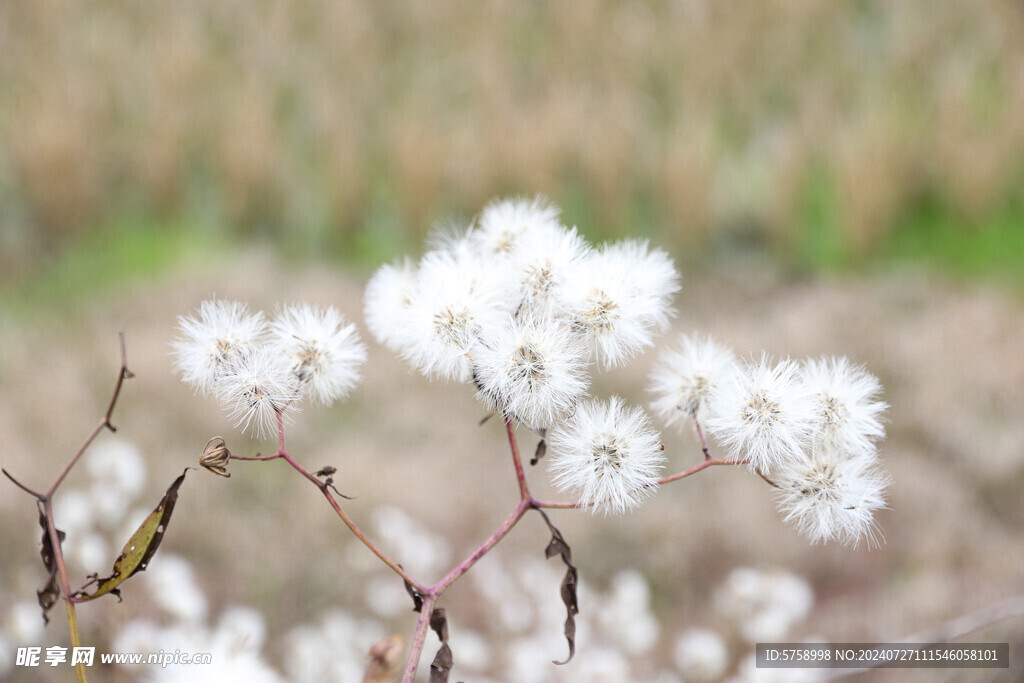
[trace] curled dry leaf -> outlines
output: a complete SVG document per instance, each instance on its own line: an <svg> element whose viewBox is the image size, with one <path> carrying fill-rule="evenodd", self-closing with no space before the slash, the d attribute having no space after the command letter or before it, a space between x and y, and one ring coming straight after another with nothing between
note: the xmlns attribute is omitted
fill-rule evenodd
<svg viewBox="0 0 1024 683"><path fill-rule="evenodd" d="M115 561L111 575L101 579L96 575L92 575L92 580L73 596L82 602L97 598L108 593L115 594L120 600L119 585L135 574L146 569L163 538L178 496L178 490L185 478L188 467L170 486L156 508L132 535ZM94 582L98 585L92 594L85 593L85 588Z"/></svg>
<svg viewBox="0 0 1024 683"><path fill-rule="evenodd" d="M46 583L37 593L37 600L42 610L42 614L45 623L49 623L48 612L61 596L57 578L57 568L54 550L49 533L46 518L40 510L39 523L43 530L42 537L42 547L40 553L44 567L48 572L48 578ZM66 536L65 532L57 529L58 542L62 544Z"/></svg>
<svg viewBox="0 0 1024 683"><path fill-rule="evenodd" d="M453 664L453 657L448 642L448 628L445 608L435 608L431 614L430 626L435 632L442 643L431 665L429 683L447 683L449 674Z"/></svg>
<svg viewBox="0 0 1024 683"><path fill-rule="evenodd" d="M578 573L572 562L571 549L562 536L560 532L550 521L546 514L538 508L538 510L552 533L552 538L547 547L545 553L547 560L559 554L567 567L567 570L562 582L560 592L567 614L564 626L564 632L569 648L569 656L563 661L553 661L558 665L565 665L573 659L575 652L575 635L576 631L575 616L579 612L577 597Z"/></svg>

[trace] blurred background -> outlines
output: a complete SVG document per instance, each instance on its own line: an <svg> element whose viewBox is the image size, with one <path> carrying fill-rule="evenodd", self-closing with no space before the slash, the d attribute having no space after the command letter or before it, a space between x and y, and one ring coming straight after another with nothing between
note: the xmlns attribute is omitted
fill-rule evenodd
<svg viewBox="0 0 1024 683"><path fill-rule="evenodd" d="M0 3L0 311L3 466L30 485L43 489L102 413L118 366L117 331L126 330L133 379L118 409L119 442L96 446L135 448L145 474L132 492L144 512L214 434L224 434L235 453L271 448L239 437L219 411L175 380L168 353L178 317L215 292L265 310L291 300L335 305L361 327L361 285L379 263L420 251L423 238L438 222L469 222L492 197L543 194L592 242L640 236L669 251L684 275L675 331L707 331L742 354L848 355L881 377L892 410L884 459L893 481L881 550L809 547L778 519L768 487L739 471L713 471L677 484L635 515L621 519L558 515L583 576L581 649L619 680L688 680L683 633L694 624L713 629L729 647L724 677L739 675L751 641L714 596L736 567L799 574L814 594L813 605L784 637L864 641L900 638L1021 592L1024 464L1024 136L1024 5L1012 0L933 1L425 2L268 1L79 3L42 1ZM134 618L169 628L183 614L206 625L214 642L218 614L238 603L263 615L266 642L242 628L270 667L315 681L284 642L314 642L313 633L352 633L354 661L388 632L412 635L408 604L303 482L273 463L238 467L230 482L190 473L163 551L185 558L204 609L166 608L129 583L125 603L83 606L85 639L107 648ZM292 431L291 452L311 465L334 464L356 519L386 537L426 542L421 572L438 575L488 534L514 504L514 484L493 475L505 458L500 425L476 426L481 411L465 387L427 383L371 341L366 383L347 406L304 410ZM478 646L467 680L598 680L547 664L563 657L557 568L543 569L546 530L535 520L509 536L487 574L521 612L496 618L482 588L454 588L449 598L455 659ZM60 614L40 636L29 604L42 581L32 500L2 482L0 641L47 645L67 638ZM124 540L128 501L97 512L94 500L112 498L102 467L68 480L97 523L79 534L98 533L77 574L106 571ZM594 394L617 392L640 403L653 352L597 381ZM1009 672L955 672L949 680L1008 680L1019 672L1024 623L1018 616L982 634L1010 643L1017 666ZM700 457L689 437L665 433L672 466L681 469ZM624 621L648 635L631 642L607 614L644 608ZM101 675L132 681L158 673L124 668ZM531 596L552 581L542 609ZM7 669L25 681L43 672ZM160 631L154 650L177 640Z"/></svg>

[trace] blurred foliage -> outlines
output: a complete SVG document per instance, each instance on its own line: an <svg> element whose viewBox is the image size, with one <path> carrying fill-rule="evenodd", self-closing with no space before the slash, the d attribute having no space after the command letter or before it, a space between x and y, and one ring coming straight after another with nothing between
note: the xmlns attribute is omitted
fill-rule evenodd
<svg viewBox="0 0 1024 683"><path fill-rule="evenodd" d="M331 257L368 264L409 249L439 216L471 217L494 195L548 194L588 236L647 235L696 260L704 253L754 244L796 268L846 267L887 253L903 259L922 252L962 273L984 270L993 262L1023 265L1024 192L1024 5L1014 0L943 2L700 0L665 2L502 2L304 0L149 3L12 0L0 8L0 286L41 271L69 245L102 243L113 225L141 224L228 240L269 239L294 258ZM177 239L144 231L157 251Z"/></svg>

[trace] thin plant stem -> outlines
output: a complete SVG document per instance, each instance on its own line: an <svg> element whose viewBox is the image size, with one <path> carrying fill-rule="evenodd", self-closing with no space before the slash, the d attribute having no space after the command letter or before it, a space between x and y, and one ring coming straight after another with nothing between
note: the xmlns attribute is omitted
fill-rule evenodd
<svg viewBox="0 0 1024 683"><path fill-rule="evenodd" d="M437 596L430 593L423 595L423 601L420 607L415 634L411 645L410 652L402 678L402 683L413 683L420 658L425 642L426 635L437 598Z"/></svg>
<svg viewBox="0 0 1024 683"><path fill-rule="evenodd" d="M662 485L683 479L713 466L724 466L748 464L748 459L730 460L725 460L709 458L688 469L658 479L655 485ZM591 507L600 502L595 500L589 501L555 502L533 500L532 503L534 507L545 509L574 509Z"/></svg>
<svg viewBox="0 0 1024 683"><path fill-rule="evenodd" d="M45 495L47 498L51 497L77 462L102 430L108 429L112 432L117 432L111 421L112 413L119 397L124 380L134 376L127 366L125 339L124 333L120 331L119 335L121 358L121 365L116 385L107 408L102 418L58 476Z"/></svg>
<svg viewBox="0 0 1024 683"><path fill-rule="evenodd" d="M283 459L296 471L312 483L319 489L338 516L358 539L385 564L416 590L422 593L426 592L425 587L414 579L394 560L385 553L367 537L340 505L327 484L316 477L294 460L287 451L282 450L271 455L243 456L232 455L231 460L252 461L267 461L277 459ZM283 436L279 440L283 444Z"/></svg>
<svg viewBox="0 0 1024 683"><path fill-rule="evenodd" d="M464 560L434 585L427 592L438 596L459 578L463 575L508 534L528 510L536 506L532 499L525 499L520 501L502 524L475 550Z"/></svg>
<svg viewBox="0 0 1024 683"><path fill-rule="evenodd" d="M55 525L51 499L47 497L39 502L47 528L47 532L53 552L53 560L56 566L57 573L64 598L65 607L69 630L69 637L73 653L75 648L81 647L81 640L75 606L70 598L71 592L67 569L64 560L58 532ZM78 662L75 666L77 683L83 683L87 681L84 662Z"/></svg>
<svg viewBox="0 0 1024 683"><path fill-rule="evenodd" d="M700 423L697 417L697 411L695 407L691 413L694 423L706 461L712 459L706 438Z"/></svg>
<svg viewBox="0 0 1024 683"><path fill-rule="evenodd" d="M509 445L515 468L516 474L521 500L530 500L530 494L521 457L519 450L512 423L510 418L505 417L505 422Z"/></svg>
<svg viewBox="0 0 1024 683"><path fill-rule="evenodd" d="M81 648L81 640L77 616L71 594L70 583L58 531L54 519L52 503L56 491L99 434L105 429L116 431L111 419L125 380L134 376L128 367L124 332L119 332L119 341L121 362L116 383L106 410L98 423L59 473L49 488L43 493L37 492L21 483L7 471L2 471L17 487L36 498L41 515L44 520L53 555L53 560L64 602L72 648ZM80 662L75 665L77 682L83 683L87 681L84 663Z"/></svg>

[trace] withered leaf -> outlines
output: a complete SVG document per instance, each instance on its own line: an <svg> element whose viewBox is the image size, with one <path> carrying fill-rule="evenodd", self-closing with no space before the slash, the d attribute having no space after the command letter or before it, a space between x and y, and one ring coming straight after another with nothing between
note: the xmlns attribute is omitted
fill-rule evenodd
<svg viewBox="0 0 1024 683"><path fill-rule="evenodd" d="M114 562L112 574L104 578L95 578L96 588L92 594L85 593L84 588L76 593L76 597L83 601L94 599L109 593L114 594L120 599L119 585L135 574L145 570L160 544L163 538L178 496L178 490L182 483L189 468L187 468L169 487L158 505L133 534L124 547L120 555Z"/></svg>
<svg viewBox="0 0 1024 683"><path fill-rule="evenodd" d="M413 610L417 613L421 611L423 603L422 595L420 593L409 581L403 579L403 582L408 593L413 600L414 604Z"/></svg>
<svg viewBox="0 0 1024 683"><path fill-rule="evenodd" d="M547 560L559 554L567 567L560 589L561 596L567 612L567 616L564 626L564 632L569 648L569 656L563 661L553 661L557 665L565 665L573 659L575 652L575 635L576 631L575 616L579 612L577 597L578 573L572 562L571 549L564 539L560 532L550 521L546 514L538 507L540 513L552 534L552 538L545 550Z"/></svg>
<svg viewBox="0 0 1024 683"><path fill-rule="evenodd" d="M445 608L435 608L431 614L430 626L435 632L441 642L441 646L432 662L430 672L430 683L447 683L449 674L453 664L453 657L448 642L448 628Z"/></svg>
<svg viewBox="0 0 1024 683"><path fill-rule="evenodd" d="M537 465L540 460L546 455L546 439L542 438L538 443L535 452L534 456L530 462L531 466Z"/></svg>
<svg viewBox="0 0 1024 683"><path fill-rule="evenodd" d="M37 591L37 597L38 603L42 609L42 615L45 623L49 623L48 612L58 600L60 596L60 590L57 577L57 568L54 550L48 530L46 517L40 509L39 523L43 530L42 537L42 545L40 553L44 567L48 572L48 577L44 587ZM57 529L58 542L62 544L66 536L65 532Z"/></svg>

